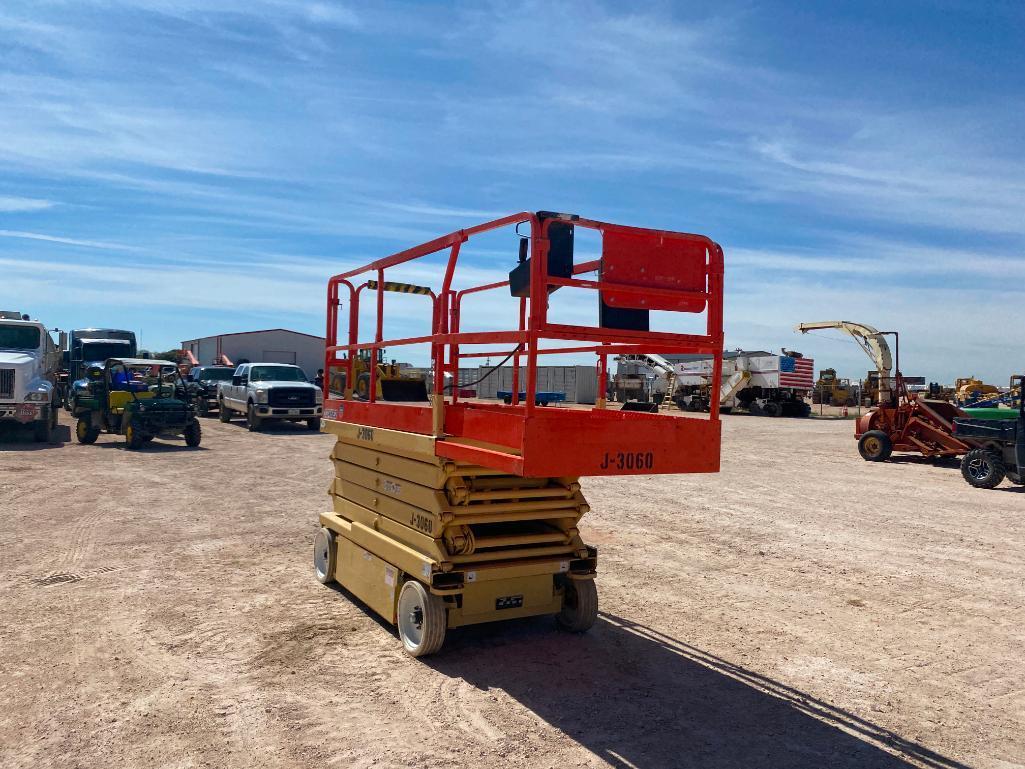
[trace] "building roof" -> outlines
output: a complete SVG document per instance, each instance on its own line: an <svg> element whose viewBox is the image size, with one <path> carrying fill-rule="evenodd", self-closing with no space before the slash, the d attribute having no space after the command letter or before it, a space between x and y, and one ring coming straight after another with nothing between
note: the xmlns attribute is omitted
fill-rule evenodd
<svg viewBox="0 0 1025 769"><path fill-rule="evenodd" d="M118 362L130 366L140 365L141 366L160 366L177 367L178 364L168 360L160 359L126 358L108 358L105 363L112 361Z"/></svg>
<svg viewBox="0 0 1025 769"><path fill-rule="evenodd" d="M271 328L271 329L237 332L222 334L210 335L203 337L182 341L182 345L192 342L197 342L206 339L213 339L234 336L260 334L272 332L282 332L299 335L323 341L325 338L310 334L282 328Z"/></svg>

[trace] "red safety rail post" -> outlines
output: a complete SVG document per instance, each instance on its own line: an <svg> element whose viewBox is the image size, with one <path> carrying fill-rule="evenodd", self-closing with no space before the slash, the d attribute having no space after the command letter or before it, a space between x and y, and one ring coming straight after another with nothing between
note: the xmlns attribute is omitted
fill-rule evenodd
<svg viewBox="0 0 1025 769"><path fill-rule="evenodd" d="M525 475L570 475L716 471L718 467L720 431L718 398L713 397L708 419L605 409L609 355L703 353L713 357L713 393L721 390L723 257L721 247L703 236L627 227L561 214L521 212L450 234L332 278L328 290L326 369L338 362L343 351L350 370L342 399L326 397L325 416L353 423L434 435L437 455ZM509 286L509 280L456 290L452 289L462 243L475 235L522 223L530 224L529 298L519 296L517 329L506 331L464 331L462 297ZM549 292L561 287L594 290L607 305L636 310L652 309L706 314L704 335L550 323L548 319ZM443 285L434 299L428 336L384 339L385 270L448 249ZM537 409L539 355L586 352L597 355L598 396L595 409ZM376 398L376 362L379 349L430 342L434 379L433 405L385 403ZM462 358L496 357L513 360L510 405L460 401L459 365ZM556 221L599 231L603 238L603 259L574 265L571 278L549 276L550 226ZM373 342L359 343L357 329L360 294L365 282L355 289L348 279L369 273L376 275L377 320ZM354 361L362 349L371 352L371 389L366 402L352 399ZM339 288L344 283L350 291L348 344L338 344ZM577 274L599 271L598 280L583 280ZM446 373L452 378L452 394L446 398ZM559 347L543 347L542 341L569 342ZM507 350L480 349L495 344L513 346ZM521 383L520 362L526 356L525 381Z"/></svg>

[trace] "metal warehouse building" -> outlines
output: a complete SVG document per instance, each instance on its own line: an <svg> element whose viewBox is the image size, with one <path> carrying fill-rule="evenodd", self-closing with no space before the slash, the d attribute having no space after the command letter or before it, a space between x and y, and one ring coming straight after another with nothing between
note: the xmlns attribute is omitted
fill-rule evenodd
<svg viewBox="0 0 1025 769"><path fill-rule="evenodd" d="M285 363L299 365L311 380L319 368L323 368L325 355L325 338L285 329L269 329L210 336L182 342L182 349L190 352L201 365L212 364L221 354L237 365L240 361Z"/></svg>

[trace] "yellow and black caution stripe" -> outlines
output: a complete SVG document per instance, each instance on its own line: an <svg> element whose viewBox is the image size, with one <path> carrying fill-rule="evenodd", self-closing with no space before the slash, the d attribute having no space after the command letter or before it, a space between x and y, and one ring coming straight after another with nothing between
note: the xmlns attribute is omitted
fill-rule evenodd
<svg viewBox="0 0 1025 769"><path fill-rule="evenodd" d="M430 295L433 291L428 287L420 286L412 284L387 281L383 284L383 291L412 294ZM366 285L368 289L375 290L379 287L377 280L368 280Z"/></svg>

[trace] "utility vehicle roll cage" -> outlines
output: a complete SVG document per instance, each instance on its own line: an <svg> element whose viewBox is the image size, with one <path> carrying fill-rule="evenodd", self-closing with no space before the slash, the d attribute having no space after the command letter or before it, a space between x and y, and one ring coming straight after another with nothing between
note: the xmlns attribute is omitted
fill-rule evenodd
<svg viewBox="0 0 1025 769"><path fill-rule="evenodd" d="M167 360L153 359L109 358L105 362L102 376L108 391L115 389L111 380L113 369L120 365L126 373L131 367L142 368L159 368L160 372L155 375L157 379L156 386L156 395L162 395L164 384L161 380L165 373L164 369L172 369L175 377L180 385L187 390L186 383L177 364ZM124 390L131 394L134 401L139 400L134 389L130 387ZM172 397L175 393L176 386L174 382L170 383Z"/></svg>
<svg viewBox="0 0 1025 769"><path fill-rule="evenodd" d="M371 428L377 427L434 436L438 456L528 476L639 474L717 471L719 459L719 403L713 398L710 419L605 409L609 355L701 353L713 358L713 393L720 389L723 336L723 254L718 244L701 235L629 227L553 212L521 212L452 233L332 277L328 283L325 371L342 368L348 373L342 398L329 391L330 374L324 378L325 417ZM430 343L434 393L431 405L386 403L376 397L377 366L370 366L369 400L354 400L355 358L364 350L376 361L378 349ZM535 406L539 355L593 353L597 356L598 402L594 408L543 409ZM474 236L514 225L521 239L518 265L507 280L456 290L452 288L462 244ZM508 405L460 400L457 372L462 359L512 358L512 402ZM506 287L518 301L519 321L517 329L501 331L460 331L463 297ZM425 336L384 339L384 296L386 291L425 295L431 302L431 333ZM555 323L548 319L549 299L559 287L598 291L602 322L597 327ZM448 249L449 254L440 289L386 281L386 270ZM647 330L649 310L706 314L705 334L686 334ZM572 228L594 229L603 236L600 259L574 264L572 254ZM359 307L364 289L376 293L376 326L373 341L359 341ZM343 298L348 303L347 342L339 343L339 323ZM543 342L574 342L568 346L542 347ZM498 344L513 346L500 351L478 348ZM520 383L520 363L526 358L525 382ZM596 281L576 276L598 272ZM529 224L529 236L519 233L523 224Z"/></svg>

